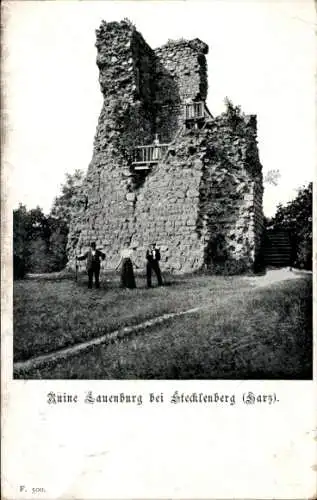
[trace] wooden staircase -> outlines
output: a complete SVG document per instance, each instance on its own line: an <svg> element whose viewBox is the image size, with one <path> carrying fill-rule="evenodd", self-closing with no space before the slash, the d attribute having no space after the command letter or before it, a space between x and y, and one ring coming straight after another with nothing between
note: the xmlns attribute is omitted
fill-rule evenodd
<svg viewBox="0 0 317 500"><path fill-rule="evenodd" d="M274 231L267 231L265 238L264 247L264 258L266 266L279 267L284 267L292 265L292 250L291 241L289 235L287 231L279 230Z"/></svg>

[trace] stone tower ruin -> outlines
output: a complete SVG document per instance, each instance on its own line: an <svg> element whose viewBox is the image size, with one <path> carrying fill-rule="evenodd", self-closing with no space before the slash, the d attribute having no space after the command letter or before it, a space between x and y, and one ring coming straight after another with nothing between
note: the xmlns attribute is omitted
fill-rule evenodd
<svg viewBox="0 0 317 500"><path fill-rule="evenodd" d="M84 182L74 206L68 241L69 266L74 266L74 256L84 250L92 240L107 253L107 268L113 268L118 264L120 250L127 242L136 248L136 261L144 265L146 246L155 241L161 250L161 268L174 272L189 272L234 263L243 268L252 269L259 255L263 222L262 207L262 168L258 156L256 116L245 115L229 103L227 112L213 118L206 105L207 91L207 71L206 56L209 47L199 39L172 41L153 51L130 21L108 23L103 22L96 32L97 62L103 102L94 142L93 156Z"/></svg>

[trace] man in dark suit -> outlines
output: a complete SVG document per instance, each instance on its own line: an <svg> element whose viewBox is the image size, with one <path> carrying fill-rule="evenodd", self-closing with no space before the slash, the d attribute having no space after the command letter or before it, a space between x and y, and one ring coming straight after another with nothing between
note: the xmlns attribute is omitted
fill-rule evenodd
<svg viewBox="0 0 317 500"><path fill-rule="evenodd" d="M91 244L91 248L81 256L76 257L76 261L77 260L81 261L87 259L87 263L86 267L88 275L88 288L92 288L93 280L93 276L95 276L95 284L96 288L100 287L99 277L100 273L100 259L105 260L105 254L99 250L96 249L96 245L93 241Z"/></svg>
<svg viewBox="0 0 317 500"><path fill-rule="evenodd" d="M156 243L153 243L148 249L146 253L147 267L147 286L151 288L151 282L152 270L154 271L157 277L159 287L163 285L162 280L159 264L160 258L160 252L158 248L156 248Z"/></svg>

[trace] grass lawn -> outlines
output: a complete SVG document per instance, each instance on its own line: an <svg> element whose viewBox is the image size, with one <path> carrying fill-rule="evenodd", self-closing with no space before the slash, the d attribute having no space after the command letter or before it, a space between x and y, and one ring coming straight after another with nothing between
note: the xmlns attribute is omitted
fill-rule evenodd
<svg viewBox="0 0 317 500"><path fill-rule="evenodd" d="M68 280L55 281L35 280L15 281L14 288L14 361L21 361L99 336L123 326L134 325L151 318L166 313L185 310L238 292L249 287L246 281L239 278L208 277L204 276L173 278L173 281L166 281L167 286L149 289L145 288L145 279L138 278L138 288L134 290L122 290L119 286L118 277L109 276L109 281L98 290L87 290L85 277L81 277L79 282Z"/></svg>
<svg viewBox="0 0 317 500"><path fill-rule="evenodd" d="M68 379L255 379L310 379L312 375L312 283L311 276L252 290L248 282L239 278L205 277L177 279L173 286L150 290L139 289L131 292L126 292L114 288L104 293L93 290L87 300L88 292L72 283L53 283L42 284L42 300L39 283L32 283L38 302L28 295L30 311L23 299L18 306L28 313L28 320L16 311L19 327L15 336L15 347L23 335L23 330L42 306L42 327L37 321L27 333L28 342L24 342L16 352L33 354L36 347L41 351L92 336L112 329L119 324L136 323L145 318L171 311L181 310L199 305L205 305L204 309L196 313L176 318L115 343L95 347L84 353L27 374L27 378ZM52 302L58 286L62 287L55 305L51 304L51 316L43 304L51 292ZM15 293L21 297L27 293L27 283L20 282ZM41 333L47 340L40 343L36 336ZM89 307L95 306L93 316Z"/></svg>

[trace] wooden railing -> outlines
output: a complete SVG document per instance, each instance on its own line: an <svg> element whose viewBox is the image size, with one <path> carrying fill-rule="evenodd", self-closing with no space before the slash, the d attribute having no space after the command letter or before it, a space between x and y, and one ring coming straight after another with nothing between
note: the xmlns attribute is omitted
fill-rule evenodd
<svg viewBox="0 0 317 500"><path fill-rule="evenodd" d="M196 102L188 103L184 104L184 116L185 120L192 120L204 118L206 115L205 106L205 102L203 101L199 101L201 102Z"/></svg>
<svg viewBox="0 0 317 500"><path fill-rule="evenodd" d="M135 169L147 167L151 164L156 163L162 160L167 151L169 144L163 144L155 145L150 145L142 146L138 146L134 149L133 164Z"/></svg>

